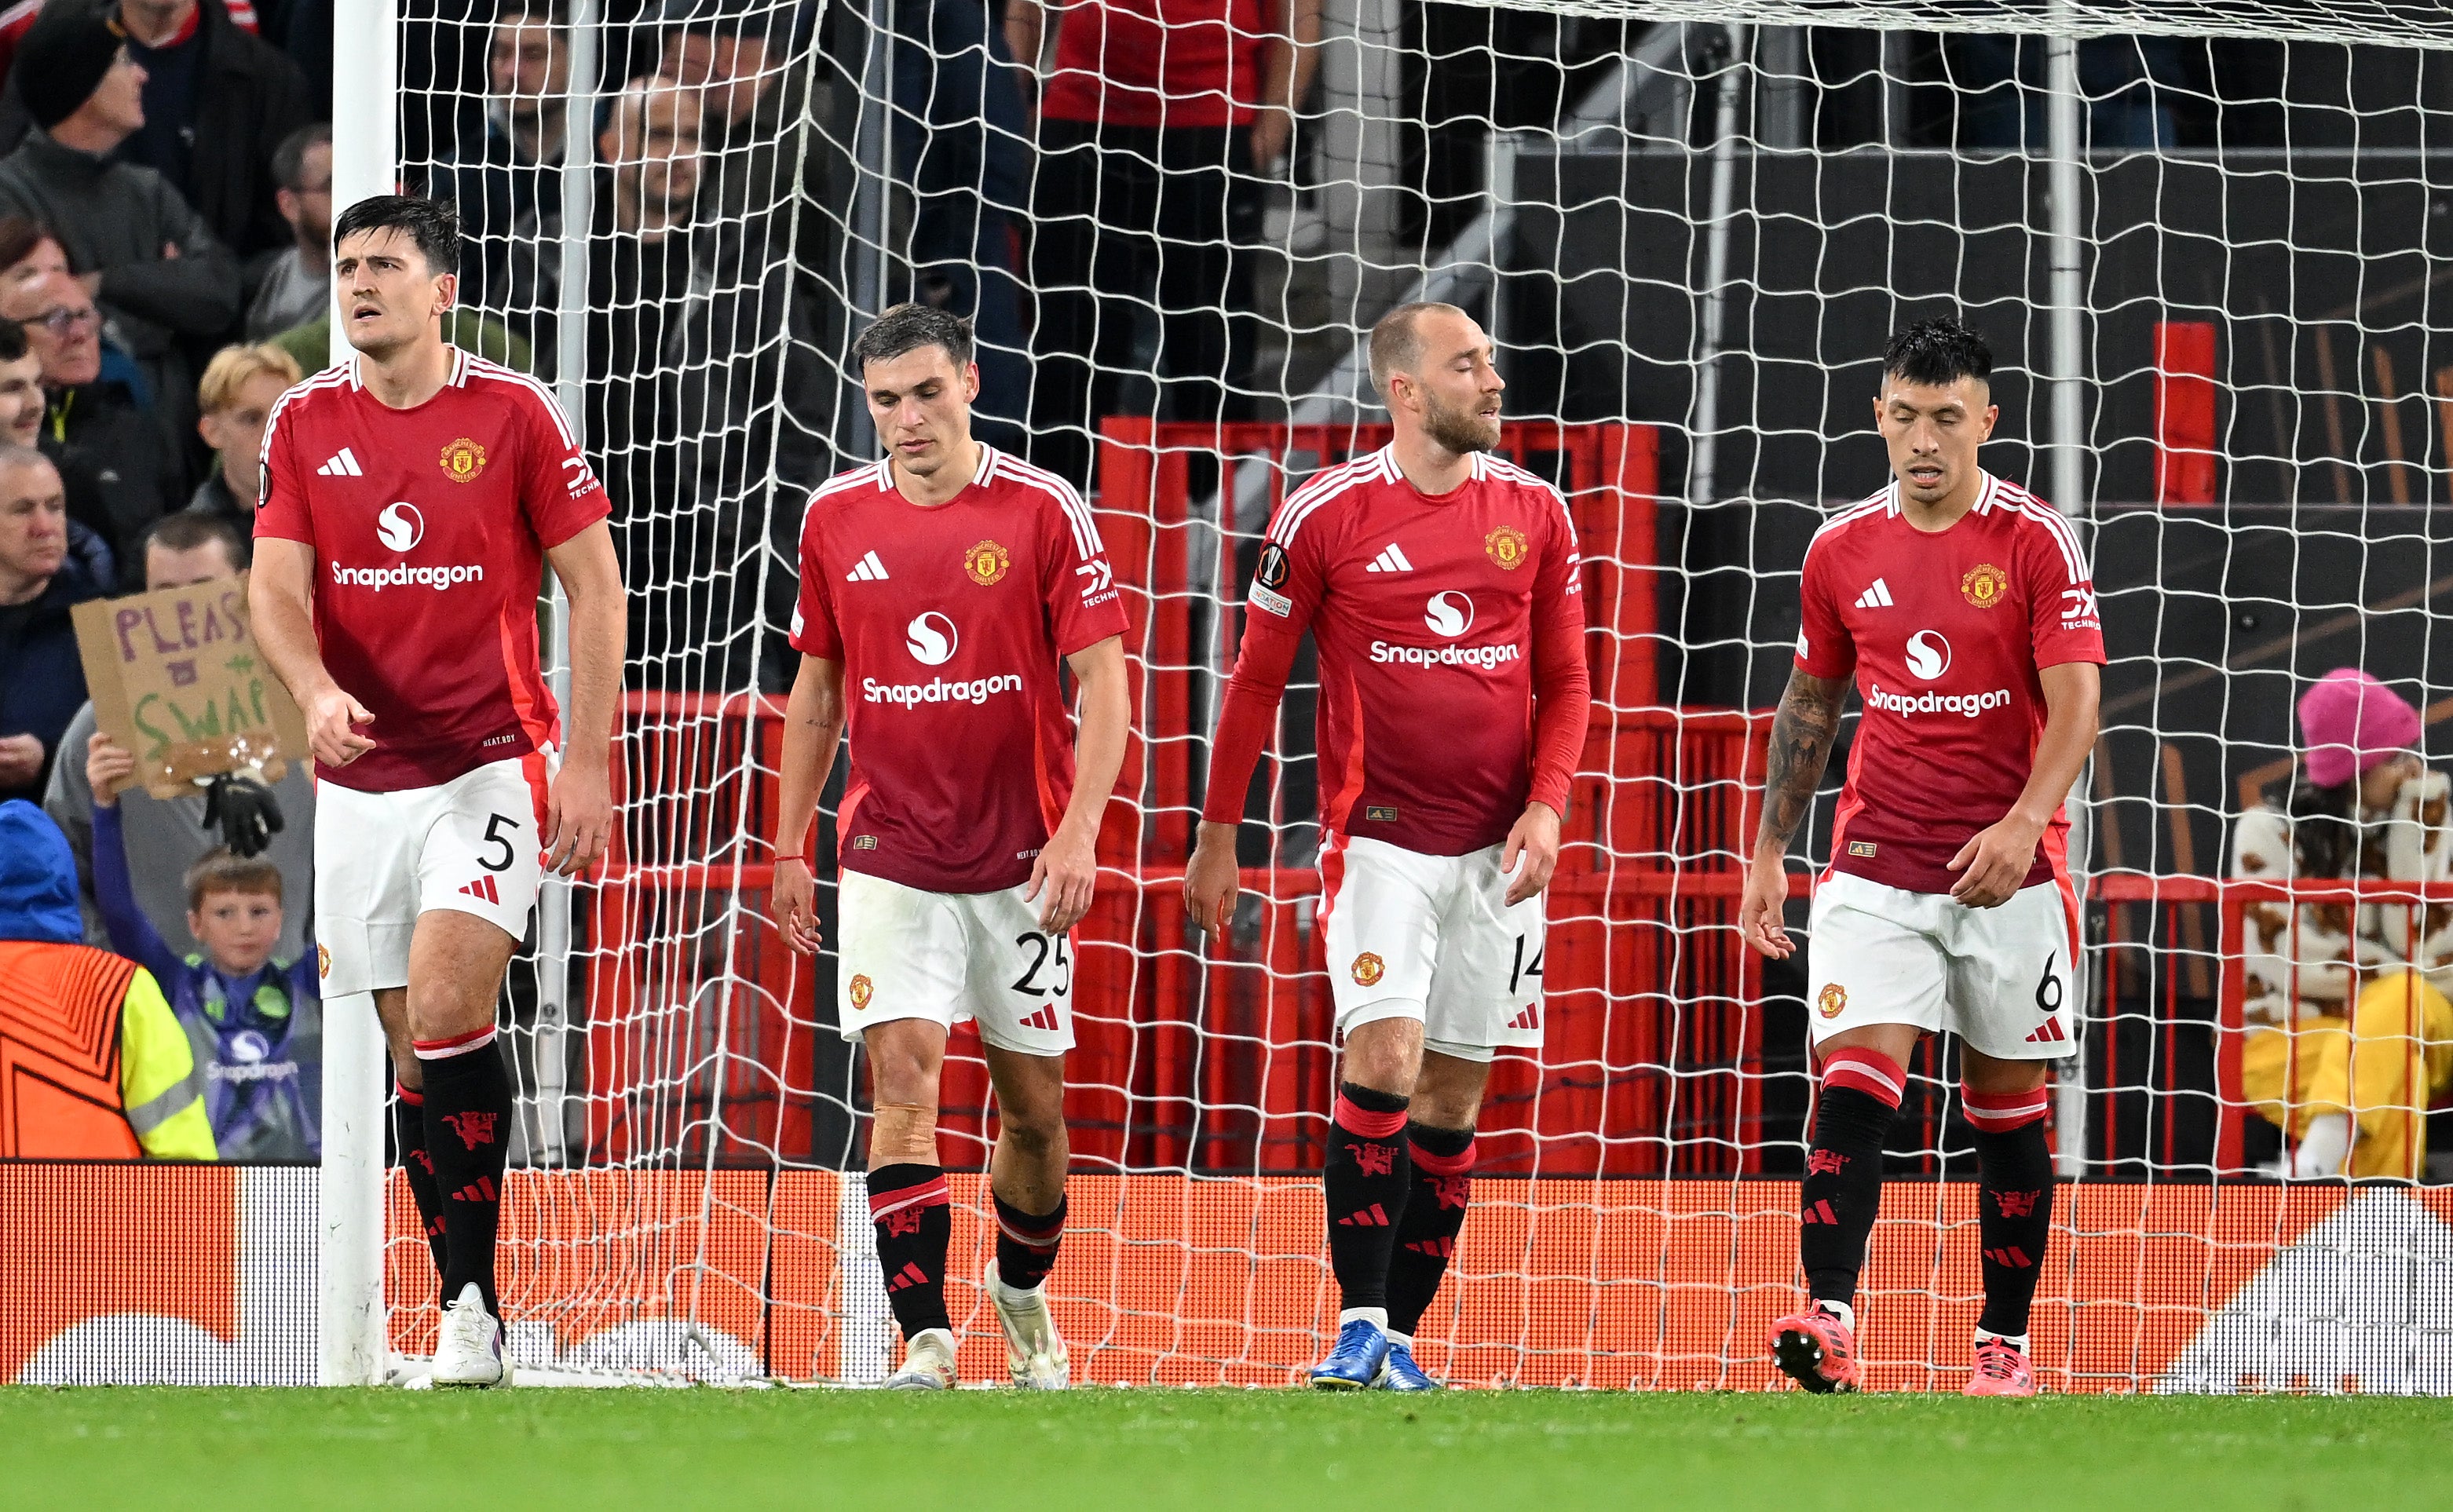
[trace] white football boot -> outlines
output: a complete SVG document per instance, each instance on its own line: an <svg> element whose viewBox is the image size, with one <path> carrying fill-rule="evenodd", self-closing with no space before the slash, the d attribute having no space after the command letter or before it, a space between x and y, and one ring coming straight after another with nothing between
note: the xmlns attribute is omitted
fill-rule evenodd
<svg viewBox="0 0 2453 1512"><path fill-rule="evenodd" d="M902 1366L883 1382L884 1388L906 1390L945 1390L954 1388L958 1383L954 1337L947 1329L926 1329L908 1342Z"/></svg>
<svg viewBox="0 0 2453 1512"><path fill-rule="evenodd" d="M459 1297L445 1307L430 1379L436 1387L491 1387L508 1383L510 1376L503 1356L503 1331L499 1321L488 1311L475 1283L466 1283Z"/></svg>
<svg viewBox="0 0 2453 1512"><path fill-rule="evenodd" d="M987 1289L1007 1343L1009 1370L1014 1386L1025 1389L1060 1390L1069 1387L1068 1353L1047 1303L1044 1287L1027 1290L1006 1287L992 1260L986 1273Z"/></svg>

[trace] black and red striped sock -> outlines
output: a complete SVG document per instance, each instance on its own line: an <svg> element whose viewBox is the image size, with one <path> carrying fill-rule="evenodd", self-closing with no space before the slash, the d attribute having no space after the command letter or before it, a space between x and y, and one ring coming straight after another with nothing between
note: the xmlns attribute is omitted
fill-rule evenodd
<svg viewBox="0 0 2453 1512"><path fill-rule="evenodd" d="M434 1263L438 1286L448 1264L442 1204L428 1145L424 1094L396 1084L396 1100L393 1106L394 1136L400 1158Z"/></svg>
<svg viewBox="0 0 2453 1512"><path fill-rule="evenodd" d="M1040 1286L1057 1260L1067 1209L1063 1196L1050 1213L1036 1215L1027 1213L991 1192L998 1226L996 1260L999 1280L1010 1289L1027 1290Z"/></svg>
<svg viewBox="0 0 2453 1512"><path fill-rule="evenodd" d="M447 1303L456 1300L466 1285L475 1283L489 1313L502 1316L495 1287L495 1252L513 1100L511 1084L495 1041L495 1032L490 1025L479 1034L414 1044L421 1064L427 1146L444 1216L442 1295Z"/></svg>
<svg viewBox="0 0 2453 1512"><path fill-rule="evenodd" d="M1397 1228L1386 1290L1389 1332L1410 1338L1439 1290L1465 1220L1469 1201L1475 1144L1473 1128L1445 1129L1413 1123L1406 1129L1412 1178L1404 1213Z"/></svg>
<svg viewBox="0 0 2453 1512"><path fill-rule="evenodd" d="M1813 1136L1801 1192L1800 1253L1811 1298L1852 1306L1869 1233L1880 1209L1884 1140L1905 1093L1905 1071L1895 1060L1867 1048L1835 1050L1825 1063Z"/></svg>
<svg viewBox="0 0 2453 1512"><path fill-rule="evenodd" d="M1979 1228L1985 1303L1977 1325L1979 1332L2024 1343L2028 1333L2030 1310L2048 1240L2054 1194L2053 1169L2045 1132L2050 1094L2042 1086L2030 1092L1997 1095L1964 1090L1963 1106L1974 1134L1980 1167Z"/></svg>
<svg viewBox="0 0 2453 1512"><path fill-rule="evenodd" d="M1352 1084L1345 1084L1335 1104L1323 1175L1332 1270L1341 1287L1343 1309L1385 1309L1397 1222L1404 1210L1411 1174L1404 1135L1408 1099Z"/></svg>
<svg viewBox="0 0 2453 1512"><path fill-rule="evenodd" d="M943 1294L950 1230L948 1193L942 1166L911 1163L886 1165L868 1173L868 1184L878 1256L889 1304L907 1343L927 1328L950 1330L950 1318Z"/></svg>

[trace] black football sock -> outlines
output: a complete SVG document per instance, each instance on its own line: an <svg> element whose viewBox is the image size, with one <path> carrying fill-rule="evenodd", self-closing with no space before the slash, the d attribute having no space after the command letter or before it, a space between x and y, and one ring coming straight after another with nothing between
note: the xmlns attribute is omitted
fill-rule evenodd
<svg viewBox="0 0 2453 1512"><path fill-rule="evenodd" d="M1805 1176L1802 1182L1800 1252L1810 1296L1817 1302L1835 1302L1852 1309L1868 1237L1879 1211L1884 1141L1905 1090L1905 1075L1899 1064L1875 1051L1854 1048L1836 1051L1825 1064Z"/></svg>
<svg viewBox="0 0 2453 1512"><path fill-rule="evenodd" d="M394 1134L400 1159L433 1258L438 1286L449 1263L444 1234L443 1206L428 1147L423 1093L396 1084L396 1100L393 1106Z"/></svg>
<svg viewBox="0 0 2453 1512"><path fill-rule="evenodd" d="M1412 1177L1395 1238L1386 1288L1389 1332L1409 1337L1437 1294L1464 1223L1469 1200L1475 1143L1473 1128L1442 1129L1412 1122L1406 1130Z"/></svg>
<svg viewBox="0 0 2453 1512"><path fill-rule="evenodd" d="M896 1164L869 1172L868 1184L879 1261L890 1306L907 1343L927 1328L950 1330L950 1319L943 1293L950 1231L948 1192L942 1167L934 1164Z"/></svg>
<svg viewBox="0 0 2453 1512"><path fill-rule="evenodd" d="M996 1259L999 1280L1009 1288L1025 1290L1036 1288L1043 1283L1057 1259L1067 1209L1062 1195L1051 1213L1031 1215L991 1192L998 1226Z"/></svg>
<svg viewBox="0 0 2453 1512"><path fill-rule="evenodd" d="M1332 1270L1341 1288L1343 1308L1386 1308L1387 1285L1397 1223L1404 1210L1411 1173L1404 1138L1408 1099L1352 1084L1345 1084L1335 1104L1324 1174L1324 1184Z"/></svg>
<svg viewBox="0 0 2453 1512"><path fill-rule="evenodd" d="M2048 1240L2054 1194L2053 1169L2046 1137L2047 1091L2041 1087L2032 1092L1993 1096L1967 1090L1962 1100L1973 1132L1980 1166L1979 1228L1985 1303L1977 1325L1979 1332L2023 1342L2028 1334L2030 1310Z"/></svg>
<svg viewBox="0 0 2453 1512"><path fill-rule="evenodd" d="M501 1318L495 1284L495 1251L514 1093L491 1027L473 1039L417 1043L422 1070L427 1146L444 1214L442 1295L447 1303L456 1301L467 1284L475 1283L489 1311Z"/></svg>

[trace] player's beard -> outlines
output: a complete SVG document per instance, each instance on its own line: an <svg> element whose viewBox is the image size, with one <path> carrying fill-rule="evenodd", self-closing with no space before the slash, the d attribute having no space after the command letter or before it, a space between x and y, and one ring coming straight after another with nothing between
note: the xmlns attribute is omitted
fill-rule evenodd
<svg viewBox="0 0 2453 1512"><path fill-rule="evenodd" d="M1428 438L1458 456L1493 449L1500 441L1500 422L1495 414L1486 418L1476 410L1447 408L1426 393L1425 397L1424 430Z"/></svg>

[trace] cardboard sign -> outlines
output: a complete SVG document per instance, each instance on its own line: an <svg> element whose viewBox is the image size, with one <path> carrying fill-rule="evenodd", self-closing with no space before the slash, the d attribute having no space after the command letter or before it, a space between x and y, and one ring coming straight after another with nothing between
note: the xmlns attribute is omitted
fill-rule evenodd
<svg viewBox="0 0 2453 1512"><path fill-rule="evenodd" d="M249 626L246 575L77 606L71 611L98 728L136 756L136 776L117 787L141 785L153 797L167 799L196 793L194 780L253 765L271 782L286 774L286 759L305 759L309 748L304 717L264 658ZM61 758L84 760L81 751Z"/></svg>

